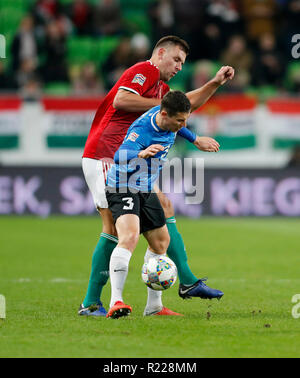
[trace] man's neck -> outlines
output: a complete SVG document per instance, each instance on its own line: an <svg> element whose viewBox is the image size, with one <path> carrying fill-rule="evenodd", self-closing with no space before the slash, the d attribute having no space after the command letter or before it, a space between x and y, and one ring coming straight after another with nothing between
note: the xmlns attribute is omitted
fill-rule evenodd
<svg viewBox="0 0 300 378"><path fill-rule="evenodd" d="M160 66L160 60L158 56L154 55L152 55L150 59L148 61L158 69L160 74L160 80L162 80L164 82L169 81L165 79L162 77L162 74Z"/></svg>
<svg viewBox="0 0 300 378"><path fill-rule="evenodd" d="M150 60L149 58L149 62L157 67L158 67L158 63L156 58L154 56L151 56Z"/></svg>
<svg viewBox="0 0 300 378"><path fill-rule="evenodd" d="M159 67L159 63L158 59L154 56L151 56L151 57L148 61L153 65L160 71Z"/></svg>
<svg viewBox="0 0 300 378"><path fill-rule="evenodd" d="M163 130L165 131L169 131L164 127L163 127L162 123L162 119L161 114L162 113L158 112L155 118L155 121L158 127Z"/></svg>

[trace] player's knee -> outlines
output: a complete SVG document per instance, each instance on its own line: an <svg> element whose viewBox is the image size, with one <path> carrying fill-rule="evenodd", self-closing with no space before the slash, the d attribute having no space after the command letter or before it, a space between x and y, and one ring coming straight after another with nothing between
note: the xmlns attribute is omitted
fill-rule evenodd
<svg viewBox="0 0 300 378"><path fill-rule="evenodd" d="M122 246L120 247L130 250L132 253L135 248L138 242L139 238L139 234L137 231L133 230L128 230L126 233L126 234L119 236L119 246Z"/></svg>
<svg viewBox="0 0 300 378"><path fill-rule="evenodd" d="M117 232L114 224L110 224L106 225L103 224L102 230L104 234L105 233L113 236L116 236L117 238Z"/></svg>
<svg viewBox="0 0 300 378"><path fill-rule="evenodd" d="M117 236L117 233L113 218L111 213L109 209L98 209L99 212L102 218L103 225L102 226L102 231L107 234L115 236Z"/></svg>
<svg viewBox="0 0 300 378"><path fill-rule="evenodd" d="M169 245L169 240L168 242L165 240L161 242L159 248L159 250L163 252L164 253L166 253Z"/></svg>
<svg viewBox="0 0 300 378"><path fill-rule="evenodd" d="M153 241L151 246L154 251L158 253L166 253L167 250L170 242L170 237L168 232L164 232L161 236Z"/></svg>
<svg viewBox="0 0 300 378"><path fill-rule="evenodd" d="M153 249L154 251L159 254L163 254L166 253L167 249L169 244L164 241L158 241L154 244Z"/></svg>
<svg viewBox="0 0 300 378"><path fill-rule="evenodd" d="M166 252L169 246L170 242L170 238L169 233L166 233L166 234L162 243L164 244L162 246L164 251Z"/></svg>

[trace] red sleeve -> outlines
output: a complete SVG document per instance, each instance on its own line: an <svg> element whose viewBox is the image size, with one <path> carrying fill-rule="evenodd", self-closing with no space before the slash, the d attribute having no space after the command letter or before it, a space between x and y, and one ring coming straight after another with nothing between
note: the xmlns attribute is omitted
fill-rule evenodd
<svg viewBox="0 0 300 378"><path fill-rule="evenodd" d="M148 62L143 62L135 65L127 70L123 75L119 82L118 89L125 89L142 96L145 93L159 81L159 70L155 66Z"/></svg>

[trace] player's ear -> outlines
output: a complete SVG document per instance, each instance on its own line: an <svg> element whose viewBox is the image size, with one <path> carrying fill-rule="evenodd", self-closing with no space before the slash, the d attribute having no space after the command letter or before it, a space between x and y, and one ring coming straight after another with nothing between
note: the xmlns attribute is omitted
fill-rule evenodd
<svg viewBox="0 0 300 378"><path fill-rule="evenodd" d="M161 60L162 59L165 52L166 51L165 48L162 47L158 49L158 56Z"/></svg>
<svg viewBox="0 0 300 378"><path fill-rule="evenodd" d="M168 116L168 114L165 110L161 110L161 115L164 117Z"/></svg>

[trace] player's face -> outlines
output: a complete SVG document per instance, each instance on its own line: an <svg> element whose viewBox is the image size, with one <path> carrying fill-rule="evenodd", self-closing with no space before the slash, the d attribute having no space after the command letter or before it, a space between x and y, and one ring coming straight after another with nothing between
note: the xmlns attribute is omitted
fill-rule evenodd
<svg viewBox="0 0 300 378"><path fill-rule="evenodd" d="M161 121L161 127L166 130L173 132L178 132L182 127L186 127L187 123L187 120L191 112L187 113L178 113L171 117L164 111L162 111L161 116L162 116Z"/></svg>
<svg viewBox="0 0 300 378"><path fill-rule="evenodd" d="M179 47L181 46L169 46L165 48L161 48L159 51L159 64L160 76L161 80L166 82L176 75L181 70L186 58L186 53Z"/></svg>

